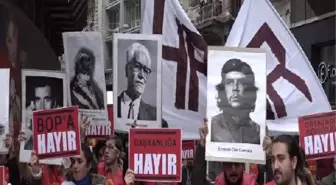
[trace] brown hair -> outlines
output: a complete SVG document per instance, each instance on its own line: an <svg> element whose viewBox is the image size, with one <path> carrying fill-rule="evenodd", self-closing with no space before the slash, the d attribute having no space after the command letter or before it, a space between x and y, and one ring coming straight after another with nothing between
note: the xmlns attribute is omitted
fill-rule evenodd
<svg viewBox="0 0 336 185"><path fill-rule="evenodd" d="M93 160L94 156L93 158L93 153L91 151L90 147L85 143L81 143L81 149L83 152L85 158L87 162L87 166L92 164Z"/></svg>
<svg viewBox="0 0 336 185"><path fill-rule="evenodd" d="M109 136L107 136L106 141L109 140L115 140L115 147L120 151L122 151L124 147L123 148L123 143L120 137L113 135Z"/></svg>

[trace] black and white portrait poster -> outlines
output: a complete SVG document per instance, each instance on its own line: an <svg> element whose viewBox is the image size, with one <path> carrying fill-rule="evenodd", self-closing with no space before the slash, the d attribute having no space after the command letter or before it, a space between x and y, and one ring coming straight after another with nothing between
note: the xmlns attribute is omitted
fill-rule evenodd
<svg viewBox="0 0 336 185"><path fill-rule="evenodd" d="M110 135L110 123L108 122L106 93L104 53L103 54L104 43L100 32L68 32L63 33L64 53L64 57L66 65L66 71L68 75L68 98L70 106L78 106L80 112L83 116L87 116L91 124L86 131L86 136L101 136Z"/></svg>
<svg viewBox="0 0 336 185"><path fill-rule="evenodd" d="M161 126L162 115L161 98L161 59L162 55L161 46L162 48L161 36L157 35L129 34L114 34L113 52L114 56L113 60L114 86L113 84L114 104L114 125L115 130L128 132L129 128L136 125L137 127L148 128L160 128Z"/></svg>
<svg viewBox="0 0 336 185"><path fill-rule="evenodd" d="M262 146L262 142L265 135L266 125L266 54L263 50L259 49L229 48L219 47L209 47L208 58L208 71L207 100L207 117L209 121L209 133L206 139L206 160L211 161L224 161L265 164L265 154Z"/></svg>
<svg viewBox="0 0 336 185"><path fill-rule="evenodd" d="M22 130L25 134L25 140L20 146L20 162L24 162L26 163L30 161L31 153L33 149L33 130L32 115L33 111L52 109L63 107L67 106L67 92L66 77L66 73L53 71L39 70L30 70L22 70ZM59 159L40 160L41 164L61 165L61 160Z"/></svg>
<svg viewBox="0 0 336 185"><path fill-rule="evenodd" d="M2 98L1 102L0 111L0 154L4 154L8 153L8 149L3 141L4 140L7 133L9 133L9 106L10 94L9 96L10 90L10 84L9 86L10 78L10 69L7 69L4 68L0 69L0 86L2 89L0 95L1 99Z"/></svg>

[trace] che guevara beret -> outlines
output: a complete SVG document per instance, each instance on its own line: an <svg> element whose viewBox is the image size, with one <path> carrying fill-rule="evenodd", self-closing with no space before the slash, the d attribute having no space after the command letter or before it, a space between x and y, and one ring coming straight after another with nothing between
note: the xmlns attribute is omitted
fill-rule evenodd
<svg viewBox="0 0 336 185"><path fill-rule="evenodd" d="M246 75L249 76L251 75L254 76L254 73L252 69L247 63L242 61L239 59L234 58L229 60L223 65L222 70L222 75L223 73L225 74L234 71L241 72Z"/></svg>

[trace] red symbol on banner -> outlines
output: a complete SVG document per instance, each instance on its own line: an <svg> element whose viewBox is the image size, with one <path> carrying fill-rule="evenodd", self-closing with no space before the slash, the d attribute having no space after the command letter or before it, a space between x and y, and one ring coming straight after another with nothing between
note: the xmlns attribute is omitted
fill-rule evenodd
<svg viewBox="0 0 336 185"><path fill-rule="evenodd" d="M186 93L189 93L188 106L188 110L197 112L199 105L199 81L197 75L197 71L207 76L207 45L201 35L194 32L189 29L184 25L176 18L176 23L178 28L177 31L179 38L179 48L172 47L168 46L163 46L162 53L162 57L166 60L173 61L177 62L175 104L176 109L185 109L185 103ZM153 34L162 34L164 6L165 0L156 0L154 4L155 7L154 12ZM187 77L188 71L187 72L188 66L190 73L189 88L189 92L186 92ZM195 55L200 56L200 61L196 59Z"/></svg>
<svg viewBox="0 0 336 185"><path fill-rule="evenodd" d="M273 83L281 77L285 79L290 83L296 87L300 92L302 92L309 101L312 102L312 97L307 85L305 81L299 76L286 68L286 50L271 29L267 23L264 23L255 35L247 46L253 48L260 48L265 41L269 46L271 50L279 62L279 63L272 72L267 75L267 93L271 101L273 102L278 119L279 118L287 116L286 108L283 100L273 86ZM275 119L275 114L271 108L269 101L267 99L267 119Z"/></svg>

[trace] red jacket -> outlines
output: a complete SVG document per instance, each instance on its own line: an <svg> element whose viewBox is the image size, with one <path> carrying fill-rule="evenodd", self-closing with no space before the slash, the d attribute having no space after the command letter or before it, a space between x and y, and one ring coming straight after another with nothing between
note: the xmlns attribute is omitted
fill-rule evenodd
<svg viewBox="0 0 336 185"><path fill-rule="evenodd" d="M106 185L125 185L123 173L122 169L114 173L108 172L107 173L106 167L104 162L99 162L97 166L97 174L104 176L105 176L106 180Z"/></svg>
<svg viewBox="0 0 336 185"><path fill-rule="evenodd" d="M256 177L254 175L246 173L245 171L243 174L243 179L241 185L255 185L256 183ZM216 178L214 185L226 185L225 177L223 172L219 174Z"/></svg>

